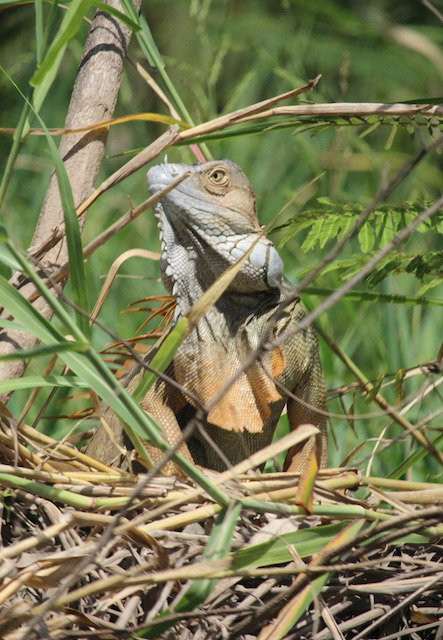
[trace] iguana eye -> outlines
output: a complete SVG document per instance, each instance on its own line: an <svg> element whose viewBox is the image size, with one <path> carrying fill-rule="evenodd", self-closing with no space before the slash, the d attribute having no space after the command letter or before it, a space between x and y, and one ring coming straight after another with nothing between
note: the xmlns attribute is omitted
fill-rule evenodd
<svg viewBox="0 0 443 640"><path fill-rule="evenodd" d="M227 183L228 179L227 173L224 169L220 168L216 168L208 172L207 176L210 181L217 185L223 185Z"/></svg>

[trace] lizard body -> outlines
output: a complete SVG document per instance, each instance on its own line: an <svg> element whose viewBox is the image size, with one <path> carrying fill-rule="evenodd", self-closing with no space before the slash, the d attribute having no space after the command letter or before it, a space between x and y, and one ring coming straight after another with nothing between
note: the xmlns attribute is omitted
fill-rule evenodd
<svg viewBox="0 0 443 640"><path fill-rule="evenodd" d="M254 193L243 171L231 161L216 161L198 165L164 164L151 168L148 174L148 187L151 194L161 190L185 172L190 172L189 176L162 198L156 208L162 246L161 270L164 284L176 299L175 319L188 312L192 306L225 270L254 245L248 258L231 284L181 345L166 373L189 392L189 396L161 379L148 391L142 404L163 429L171 445L180 437L181 431L198 409L196 399L204 406L210 405L202 427L216 447L211 446L199 429L181 449L199 465L221 471L269 444L279 417L287 404L289 421L292 429L303 423L312 423L321 429L318 440L288 453L285 466L298 471L315 444L320 464L324 463L326 454L326 430L323 376L319 359L317 339L312 326L289 338L280 347L265 352L226 390L215 404L210 401L242 367L263 338L270 339L304 318L305 310L297 298L282 308L282 303L295 291L283 275L283 263L272 242L264 236L256 214ZM116 450L101 426L89 445L87 453L109 463L115 456ZM115 416L110 421L111 429L121 443L121 428ZM294 394L300 401L288 396L284 389Z"/></svg>

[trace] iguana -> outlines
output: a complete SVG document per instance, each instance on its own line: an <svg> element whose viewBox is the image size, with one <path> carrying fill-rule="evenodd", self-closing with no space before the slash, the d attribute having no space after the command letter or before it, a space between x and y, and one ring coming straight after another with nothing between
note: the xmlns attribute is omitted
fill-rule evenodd
<svg viewBox="0 0 443 640"><path fill-rule="evenodd" d="M166 373L190 392L190 396L160 379L147 393L142 405L163 429L170 443L174 443L196 411L198 401L205 406L233 375L243 367L247 358L265 335L270 339L302 319L305 311L292 286L283 276L283 263L272 242L264 236L257 216L253 191L243 171L231 161L225 160L193 165L165 163L151 168L147 175L149 193L154 194L188 171L190 175L162 198L156 208L162 248L161 267L163 283L176 299L175 320L187 312L216 279L256 242L246 261L229 287L181 345ZM288 452L285 467L299 471L315 443L320 464L326 460L326 430L324 385L315 331L310 327L283 342L281 347L265 352L223 395L207 414L202 427L217 447L213 448L197 429L182 451L201 466L221 471L270 443L278 420L286 404L291 429L306 422L319 426L321 433L316 443L307 441L303 447ZM100 425L86 452L107 463L115 462L117 450L105 429ZM122 442L122 429L114 415L108 422L118 443ZM286 307L280 304L290 296L294 298ZM276 322L272 322L277 308L282 309ZM300 402L284 393L288 389Z"/></svg>

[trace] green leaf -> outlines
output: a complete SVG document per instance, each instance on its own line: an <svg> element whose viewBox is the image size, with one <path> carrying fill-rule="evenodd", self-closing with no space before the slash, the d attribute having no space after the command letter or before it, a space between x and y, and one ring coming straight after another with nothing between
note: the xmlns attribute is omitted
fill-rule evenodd
<svg viewBox="0 0 443 640"><path fill-rule="evenodd" d="M13 256L4 244L0 244L0 262L14 271L20 271L20 264Z"/></svg>
<svg viewBox="0 0 443 640"><path fill-rule="evenodd" d="M129 438L137 445L136 432L146 439L163 451L168 451L170 447L160 428L154 421L133 399L109 370L97 353L90 346L86 353L62 352L60 356L67 366L116 412L122 420ZM43 342L47 344L61 343L64 339L63 335L45 318L8 282L0 275L0 298L5 307L14 317L31 331ZM61 304L52 294L27 260L7 239L6 235L0 227L0 240L7 244L8 249L20 264L22 270L31 280L51 307L55 317L59 319L68 332L80 343L86 343L85 337ZM171 458L221 506L227 506L231 501L228 495L215 483L179 453L174 453Z"/></svg>
<svg viewBox="0 0 443 640"><path fill-rule="evenodd" d="M290 561L293 557L291 553L292 546L302 558L310 556L318 552L348 525L349 520L336 523L303 529L273 537L266 541L256 545L248 546L233 553L232 570L270 566Z"/></svg>
<svg viewBox="0 0 443 640"><path fill-rule="evenodd" d="M33 349L23 350L17 350L8 354L0 355L0 361L28 360L33 358L55 354L59 354L66 351L84 351L88 346L88 344L83 344L75 342L63 341L53 345L48 345L37 347Z"/></svg>
<svg viewBox="0 0 443 640"><path fill-rule="evenodd" d="M443 278L439 277L434 279L427 283L422 286L417 293L417 296L422 296L429 291L434 288L441 286L443 286Z"/></svg>
<svg viewBox="0 0 443 640"><path fill-rule="evenodd" d="M53 343L64 342L64 338L62 334L23 297L19 293L7 280L0 275L0 297L2 304L29 332L34 334L46 343Z"/></svg>
<svg viewBox="0 0 443 640"><path fill-rule="evenodd" d="M341 228L337 233L337 238L335 239L340 239L344 237L351 229L354 226L355 222L355 218L349 215L345 216L342 216L342 223Z"/></svg>
<svg viewBox="0 0 443 640"><path fill-rule="evenodd" d="M1 318L0 319L0 328L12 329L20 331L26 331L26 329L20 324L16 322Z"/></svg>
<svg viewBox="0 0 443 640"><path fill-rule="evenodd" d="M36 86L40 85L49 72L53 80L69 40L75 36L81 25L84 17L90 7L91 0L72 0L67 12L65 14L57 34L48 50L42 63L32 76L30 82L32 86Z"/></svg>
<svg viewBox="0 0 443 640"><path fill-rule="evenodd" d="M317 202L320 204L332 207L336 206L335 205L327 196L322 196L317 198Z"/></svg>
<svg viewBox="0 0 443 640"><path fill-rule="evenodd" d="M45 130L48 143L54 163L63 211L68 251L69 267L69 274L72 298L78 309L75 310L78 325L86 337L90 337L90 327L87 315L88 309L88 290L86 280L80 229L73 198L72 190L64 163L54 141L47 131L46 127L37 115Z"/></svg>
<svg viewBox="0 0 443 640"><path fill-rule="evenodd" d="M374 247L375 239L375 235L372 226L369 222L366 222L360 230L358 234L358 238L362 252L364 253L368 253L372 251Z"/></svg>
<svg viewBox="0 0 443 640"><path fill-rule="evenodd" d="M129 28L135 32L140 31L141 27L138 21L133 20L124 13L115 8L111 5L106 4L106 3L99 0L91 0L91 5L102 11L114 16L120 21L128 26Z"/></svg>
<svg viewBox="0 0 443 640"><path fill-rule="evenodd" d="M5 6L7 7L12 6L10 7L15 6L23 4L27 4L29 0L0 0L0 6Z"/></svg>
<svg viewBox="0 0 443 640"><path fill-rule="evenodd" d="M394 141L396 135L398 130L399 124L396 120L392 126L391 130L385 145L385 150L390 150Z"/></svg>
<svg viewBox="0 0 443 640"><path fill-rule="evenodd" d="M414 273L417 278L421 279L425 276L433 272L438 273L443 267L443 252L439 251L428 251L428 252L411 256L405 267L405 271L408 273Z"/></svg>
<svg viewBox="0 0 443 640"><path fill-rule="evenodd" d="M321 236L319 240L320 247L323 248L330 241L336 239L338 231L342 227L342 222L339 216L328 216L325 220L321 232Z"/></svg>
<svg viewBox="0 0 443 640"><path fill-rule="evenodd" d="M146 638L157 638L169 628L176 623L171 621L162 623L161 618L172 613L191 611L203 604L214 588L217 582L215 579L202 579L192 581L185 593L173 609L169 609L163 612L147 627L138 631L135 636ZM209 561L221 559L229 553L232 543L233 536L241 511L241 503L232 503L219 513L213 526L203 557Z"/></svg>
<svg viewBox="0 0 443 640"><path fill-rule="evenodd" d="M274 640L281 640L286 636L288 632L308 609L311 604L318 595L332 574L326 573L311 581L285 605L281 609L272 623L268 625L270 633L268 637ZM353 540L364 525L364 521L356 521L345 528L333 539L325 546L325 551L340 547L343 542ZM314 560L311 564L316 564Z"/></svg>
<svg viewBox="0 0 443 640"><path fill-rule="evenodd" d="M206 547L203 555L204 559L211 561L216 561L228 555L232 544L232 540L241 511L241 503L232 503L227 508L222 510L218 515L214 524ZM217 581L213 579L197 579L191 583L189 588L173 610L176 611L187 611L192 610L203 603L212 591Z"/></svg>
<svg viewBox="0 0 443 640"><path fill-rule="evenodd" d="M411 454L386 477L394 479L399 479L406 474L408 470L413 468L418 463L427 455L427 451L424 447L420 447ZM432 444L437 450L443 442L443 434L441 434L432 441Z"/></svg>
<svg viewBox="0 0 443 640"><path fill-rule="evenodd" d="M427 276L440 272L443 266L443 252L437 251L429 251L418 254L410 254L393 251L378 263L364 281L368 287L375 287L387 277L407 273L413 274L420 280ZM335 260L321 271L323 276L329 273L338 271L342 280L352 277L366 262L374 253L365 254L359 253L340 260ZM422 304L433 304L440 305L440 299L423 298L421 290L418 296L400 296L388 293L389 297L380 297L381 300L403 303ZM298 277L310 272L313 266L298 271Z"/></svg>
<svg viewBox="0 0 443 640"><path fill-rule="evenodd" d="M400 100L398 101L407 104L427 104L431 105L435 104L436 105L443 104L443 97L429 97L425 98L421 98L409 100Z"/></svg>
<svg viewBox="0 0 443 640"><path fill-rule="evenodd" d="M64 216L69 265L69 274L73 301L77 307L75 311L77 318L78 325L85 336L90 337L90 327L87 315L88 309L88 291L86 280L80 229L69 178L59 151L45 124L36 111L36 116L45 132L46 139L53 159Z"/></svg>
<svg viewBox="0 0 443 640"><path fill-rule="evenodd" d="M364 301L374 301L380 303L409 304L418 305L424 305L443 306L443 300L435 298L426 298L421 295L414 296L410 296L395 294L386 294L377 292L360 290L351 290L346 293L344 297ZM329 295L334 293L335 289L326 287L306 287L304 290L305 293L316 295ZM441 283L443 285L443 279Z"/></svg>
<svg viewBox="0 0 443 640"><path fill-rule="evenodd" d="M53 159L64 216L70 272L70 278L72 289L72 297L77 307L75 311L78 323L84 335L90 337L90 330L88 318L86 314L88 310L88 300L81 239L81 235L70 183L65 166L56 145L45 124L37 112L31 107L45 133L46 139ZM28 104L29 102L16 84L12 83ZM6 254L12 260L13 252L10 247Z"/></svg>
<svg viewBox="0 0 443 640"><path fill-rule="evenodd" d="M370 125L370 126L359 135L359 138L362 139L364 138L371 133L380 126L381 122L381 120L379 120Z"/></svg>
<svg viewBox="0 0 443 640"><path fill-rule="evenodd" d="M43 0L34 0L35 22L35 26L36 48L36 58L37 66L41 64L43 53L44 34L43 29Z"/></svg>
<svg viewBox="0 0 443 640"><path fill-rule="evenodd" d="M314 600L321 592L323 588L331 577L332 573L326 573L314 579L307 585L290 601L281 610L279 614L278 625L274 622L270 631L273 634L267 637L273 640L282 640L301 617L307 611Z"/></svg>
<svg viewBox="0 0 443 640"><path fill-rule="evenodd" d="M149 365L155 370L160 371L164 371L171 362L177 350L189 332L188 325L188 321L186 317L182 317L165 337ZM142 378L134 392L133 396L135 400L140 402L144 397L149 389L159 377L151 371L146 370Z"/></svg>
<svg viewBox="0 0 443 640"><path fill-rule="evenodd" d="M191 116L180 96L174 84L171 80L166 70L166 66L154 39L147 21L143 14L139 17L134 5L133 0L121 0L128 16L140 25L140 31L136 32L136 37L141 49L150 65L157 70L165 85L174 105L182 120L192 126L194 124ZM209 161L212 157L205 144L200 147L206 157Z"/></svg>
<svg viewBox="0 0 443 640"><path fill-rule="evenodd" d="M323 217L316 220L312 226L306 238L301 247L302 252L306 252L312 249L320 243L322 235L322 230L325 223L324 217Z"/></svg>
<svg viewBox="0 0 443 640"><path fill-rule="evenodd" d="M0 393L6 393L22 389L31 389L47 387L88 388L86 385L75 376L54 376L25 376L21 378L0 381Z"/></svg>

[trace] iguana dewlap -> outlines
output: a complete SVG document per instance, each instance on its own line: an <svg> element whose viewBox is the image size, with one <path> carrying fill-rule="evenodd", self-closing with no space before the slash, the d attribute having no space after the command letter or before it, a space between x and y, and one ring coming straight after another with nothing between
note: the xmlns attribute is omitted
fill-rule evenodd
<svg viewBox="0 0 443 640"><path fill-rule="evenodd" d="M193 165L165 163L151 168L148 173L148 189L151 194L161 190L186 172L191 174L163 197L156 208L162 246L161 270L164 284L176 299L176 319L186 313L217 278L256 242L249 256L231 285L181 345L167 373L189 392L190 396L160 379L148 392L142 405L163 429L170 443L174 443L198 407L195 398L205 407L243 365L264 336L268 339L297 324L306 314L299 300L289 303L274 326L269 322L279 304L293 293L293 287L283 278L283 263L272 242L263 236L255 208L255 198L248 180L242 170L233 162L225 160ZM321 435L315 444L320 463L325 461L326 447L325 392L316 336L311 327L288 339L279 347L267 352L236 380L215 405L211 406L201 427L209 438L197 430L188 442L189 451L196 464L222 471L270 443L278 420L286 404L291 429L308 422L320 427ZM86 452L108 463L115 459L116 449L100 426ZM315 442L308 442L300 449L289 452L285 466L295 470L301 468ZM114 416L109 423L118 441L122 441L120 425ZM286 395L284 388L296 396L299 401Z"/></svg>

